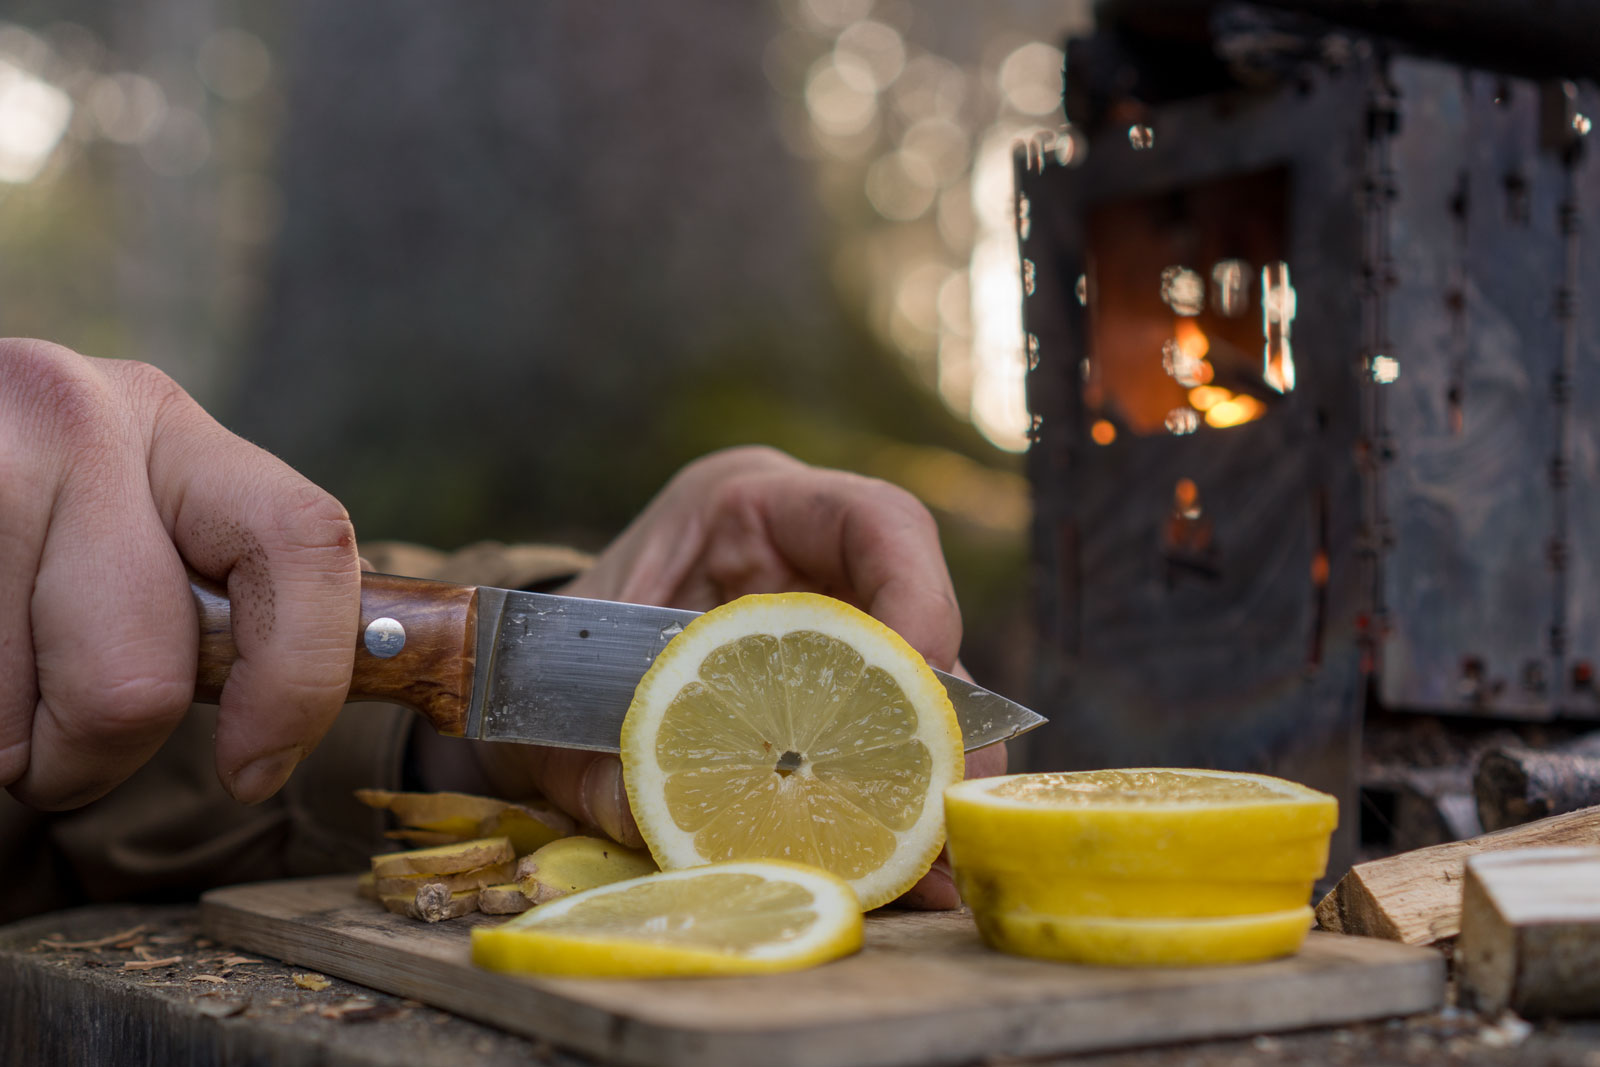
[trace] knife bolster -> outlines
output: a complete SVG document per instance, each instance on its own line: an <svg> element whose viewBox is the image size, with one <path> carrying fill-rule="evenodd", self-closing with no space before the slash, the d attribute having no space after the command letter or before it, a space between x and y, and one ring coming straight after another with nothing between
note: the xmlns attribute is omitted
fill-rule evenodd
<svg viewBox="0 0 1600 1067"><path fill-rule="evenodd" d="M474 587L369 573L362 576L361 621L348 701L385 701L408 706L428 719L439 734L464 737L475 666L478 590ZM395 643L393 622L403 631L399 650L383 656Z"/></svg>

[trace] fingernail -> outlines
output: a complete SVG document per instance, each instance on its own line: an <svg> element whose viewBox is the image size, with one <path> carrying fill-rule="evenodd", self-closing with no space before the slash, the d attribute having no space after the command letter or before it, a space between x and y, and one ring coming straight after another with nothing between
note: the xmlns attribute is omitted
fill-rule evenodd
<svg viewBox="0 0 1600 1067"><path fill-rule="evenodd" d="M297 747L292 747L259 758L243 767L233 775L229 790L239 802L250 805L258 804L275 794L287 780L302 757L302 751Z"/></svg>
<svg viewBox="0 0 1600 1067"><path fill-rule="evenodd" d="M630 811L623 779L620 759L614 756L603 756L595 761L585 774L584 793L590 815L599 829L612 839L626 846L637 847L643 843Z"/></svg>

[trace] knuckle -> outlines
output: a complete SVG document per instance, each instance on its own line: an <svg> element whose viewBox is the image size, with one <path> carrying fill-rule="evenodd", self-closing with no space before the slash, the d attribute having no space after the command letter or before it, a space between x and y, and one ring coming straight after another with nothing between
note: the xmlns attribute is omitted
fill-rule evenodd
<svg viewBox="0 0 1600 1067"><path fill-rule="evenodd" d="M327 491L295 475L283 489L276 510L277 532L282 543L295 552L332 553L348 557L352 567L356 566L356 544L353 526L347 509Z"/></svg>
<svg viewBox="0 0 1600 1067"><path fill-rule="evenodd" d="M158 671L145 666L121 672L112 667L101 672L77 675L58 692L46 695L40 705L49 707L58 725L71 737L93 740L102 746L107 740L142 739L166 730L182 716L192 700L193 680L176 671Z"/></svg>
<svg viewBox="0 0 1600 1067"><path fill-rule="evenodd" d="M164 371L150 364L134 361L120 361L113 366L130 400L138 403L142 410L153 412L159 417L173 406L198 407L182 387Z"/></svg>
<svg viewBox="0 0 1600 1067"><path fill-rule="evenodd" d="M112 398L103 378L94 372L87 360L66 348L41 341L13 340L0 342L0 358L6 372L0 376L0 395L7 409L35 430L36 437L72 445L93 447L103 441L109 429L113 412Z"/></svg>

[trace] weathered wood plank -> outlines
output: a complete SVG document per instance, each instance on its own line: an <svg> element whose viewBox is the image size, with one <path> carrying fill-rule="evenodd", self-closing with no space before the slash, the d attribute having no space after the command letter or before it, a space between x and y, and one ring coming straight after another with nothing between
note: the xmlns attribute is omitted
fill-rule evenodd
<svg viewBox="0 0 1600 1067"><path fill-rule="evenodd" d="M1074 967L1006 956L985 949L965 913L889 913L869 918L866 949L856 956L808 971L785 975L669 981L582 981L509 976L475 968L468 959L468 929L498 919L479 916L428 926L394 917L354 895L353 879L332 877L215 890L202 900L203 923L211 936L620 1063L653 1067L744 1067L822 1067L956 1064L996 1055L1041 1055L1281 1030L1426 1011L1442 1002L1444 961L1437 954L1371 940L1315 934L1297 957L1252 966L1156 970Z"/></svg>

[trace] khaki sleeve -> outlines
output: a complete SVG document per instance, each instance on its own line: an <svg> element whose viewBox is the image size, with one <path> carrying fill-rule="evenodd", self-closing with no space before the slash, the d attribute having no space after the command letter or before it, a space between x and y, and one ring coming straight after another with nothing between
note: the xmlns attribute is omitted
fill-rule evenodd
<svg viewBox="0 0 1600 1067"><path fill-rule="evenodd" d="M404 785L405 753L416 719L405 709L383 704L351 704L344 709L327 735L276 796L252 808L235 803L222 788L215 771L212 747L216 708L196 704L154 759L107 796L80 809L59 813L35 812L0 792L0 869L24 873L0 899L0 924L33 913L91 902L184 897L215 885L361 869L371 853L384 847L383 816L353 800L355 788L401 789ZM526 588L560 582L587 567L588 556L558 546L508 546L485 542L450 553L391 543L363 545L363 553L378 570L456 582Z"/></svg>

